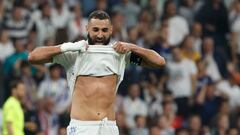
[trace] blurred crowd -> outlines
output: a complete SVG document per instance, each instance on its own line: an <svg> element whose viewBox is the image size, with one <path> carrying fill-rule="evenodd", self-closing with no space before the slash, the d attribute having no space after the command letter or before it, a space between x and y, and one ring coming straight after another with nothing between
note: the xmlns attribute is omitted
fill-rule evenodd
<svg viewBox="0 0 240 135"><path fill-rule="evenodd" d="M11 94L9 84L13 78L19 78L24 82L26 89L25 97L22 103L26 123L32 123L24 129L26 135L65 135L69 119L69 107L71 99L66 81L65 70L58 64L32 65L27 62L28 53L36 47L57 45L66 42L73 42L87 38L87 33L85 29L88 15L95 10L104 10L111 16L113 27L112 40L130 42L142 47L154 50L167 60L167 65L159 69L150 69L129 65L126 70L124 80L118 90L116 105L116 117L121 135L240 135L240 129L240 46L240 0L235 0L0 0L0 102L1 106ZM0 110L0 120L2 118Z"/></svg>

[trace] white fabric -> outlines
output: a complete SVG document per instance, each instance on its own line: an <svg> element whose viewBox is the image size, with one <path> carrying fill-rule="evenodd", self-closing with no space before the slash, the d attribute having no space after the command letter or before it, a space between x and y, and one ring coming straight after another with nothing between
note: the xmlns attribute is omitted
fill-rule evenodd
<svg viewBox="0 0 240 135"><path fill-rule="evenodd" d="M74 40L79 36L87 37L86 24L87 26L88 20L85 18L81 18L80 22L80 26L77 25L76 20L73 20L69 23L68 28L68 34L70 39L68 40L72 41Z"/></svg>
<svg viewBox="0 0 240 135"><path fill-rule="evenodd" d="M193 48L194 50L201 54L202 48L202 39L200 38L196 38L194 39Z"/></svg>
<svg viewBox="0 0 240 135"><path fill-rule="evenodd" d="M191 82L191 75L195 75L197 73L197 69L195 63L192 61L188 59L183 59L182 61L178 62L169 62L167 63L167 67L169 74L169 80L167 83L167 87L172 91L175 98L184 97L189 97L191 94L192 85Z"/></svg>
<svg viewBox="0 0 240 135"><path fill-rule="evenodd" d="M160 104L162 101L162 94L158 91L156 89L156 93L155 91L154 96L151 96L149 91L150 91L149 89L145 89L144 92L145 101L147 104L148 110L148 114L150 117L154 117L156 115L161 115L163 113L163 109L161 104ZM155 99L155 100L153 99L154 97Z"/></svg>
<svg viewBox="0 0 240 135"><path fill-rule="evenodd" d="M119 85L123 78L126 65L129 61L129 59L130 53L124 54L120 54L115 51L112 47L113 44L111 44L106 46L100 45L89 45L88 50L84 52L74 51L76 52L66 52L56 56L53 58L53 62L56 63L60 64L64 66L67 72L67 78L71 93L73 93L73 91L75 83L77 76L81 75L96 76L104 76L114 74L118 75L117 89ZM78 45L78 42L74 43Z"/></svg>
<svg viewBox="0 0 240 135"><path fill-rule="evenodd" d="M185 18L176 15L176 16L170 18L169 21L169 27L168 32L169 30L168 38L169 36L168 41L170 45L175 46L179 45L183 40L186 35L189 34L189 29L188 24Z"/></svg>
<svg viewBox="0 0 240 135"><path fill-rule="evenodd" d="M56 28L65 28L68 24L72 18L67 6L65 5L64 5L61 12L58 12L57 9L53 9L51 13L51 18L52 16L53 23Z"/></svg>
<svg viewBox="0 0 240 135"><path fill-rule="evenodd" d="M71 96L67 86L67 81L65 79L59 78L61 79L55 80L55 81L50 79L46 79L43 81L41 83L39 87L38 93L37 93L39 98L43 98L44 97L49 96L53 98L55 104L54 107L54 112L58 113L59 114L63 113L69 106L71 103Z"/></svg>
<svg viewBox="0 0 240 135"><path fill-rule="evenodd" d="M82 121L74 119L71 119L69 126L67 128L67 135L119 135L119 133L118 128L116 124L116 121L108 121L107 117L100 121Z"/></svg>
<svg viewBox="0 0 240 135"><path fill-rule="evenodd" d="M225 80L223 81L221 81L217 86L218 93L222 93L221 92L225 94L229 97L229 102L231 109L233 109L239 107L240 107L240 88L236 85L231 85L229 81Z"/></svg>
<svg viewBox="0 0 240 135"><path fill-rule="evenodd" d="M77 42L77 44L71 43L72 42L65 43L60 46L61 52L74 51L78 51L82 52L86 51L87 47L87 42L84 40Z"/></svg>
<svg viewBox="0 0 240 135"><path fill-rule="evenodd" d="M207 63L207 66L206 71L209 76L210 76L213 81L219 81L221 78L220 72L218 68L217 64L213 57L213 55L207 55L206 54L205 59Z"/></svg>
<svg viewBox="0 0 240 135"><path fill-rule="evenodd" d="M39 18L39 19L35 21L37 29L37 43L40 47L41 46L43 45L45 40L49 38L52 39L56 38L55 37L56 29L57 29L54 25L52 20L47 18Z"/></svg>
<svg viewBox="0 0 240 135"><path fill-rule="evenodd" d="M146 103L139 98L137 98L133 100L129 97L128 96L124 98L123 105L123 109L125 113L126 117L125 118L127 125L130 128L134 128L135 126L135 125L134 117L137 115L147 116L147 107Z"/></svg>
<svg viewBox="0 0 240 135"><path fill-rule="evenodd" d="M10 41L5 44L1 43L0 44L0 53L1 51L0 57L0 61L2 61L2 62L9 56L13 54L15 50L12 43Z"/></svg>

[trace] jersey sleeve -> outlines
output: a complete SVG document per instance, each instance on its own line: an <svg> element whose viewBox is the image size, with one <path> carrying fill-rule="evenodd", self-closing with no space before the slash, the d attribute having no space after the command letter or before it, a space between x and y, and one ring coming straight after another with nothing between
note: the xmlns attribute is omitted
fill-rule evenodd
<svg viewBox="0 0 240 135"><path fill-rule="evenodd" d="M61 65L66 69L73 65L75 63L77 56L78 52L77 51L75 52L67 52L57 55L53 57L53 63L56 63Z"/></svg>
<svg viewBox="0 0 240 135"><path fill-rule="evenodd" d="M13 108L15 107L11 106L8 106L4 109L7 109L4 111L8 114L4 116L7 118L5 118L7 122L13 122L14 121L16 116L15 115L15 110Z"/></svg>

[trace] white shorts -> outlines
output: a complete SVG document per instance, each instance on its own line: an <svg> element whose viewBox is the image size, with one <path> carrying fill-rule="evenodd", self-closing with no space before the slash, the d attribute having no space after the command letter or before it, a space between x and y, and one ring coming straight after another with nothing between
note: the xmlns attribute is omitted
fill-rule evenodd
<svg viewBox="0 0 240 135"><path fill-rule="evenodd" d="M83 121L79 120L71 119L69 126L67 128L67 135L119 135L119 131L117 125L116 126L116 121L108 121L107 118L102 119L104 120L98 121Z"/></svg>

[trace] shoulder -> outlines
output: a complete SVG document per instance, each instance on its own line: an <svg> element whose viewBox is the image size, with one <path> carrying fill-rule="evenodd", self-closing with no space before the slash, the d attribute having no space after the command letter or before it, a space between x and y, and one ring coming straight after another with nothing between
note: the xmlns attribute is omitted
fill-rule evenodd
<svg viewBox="0 0 240 135"><path fill-rule="evenodd" d="M3 106L3 109L14 108L16 107L14 106L16 106L18 102L15 101L15 99L14 101L12 97L11 97L7 99Z"/></svg>

